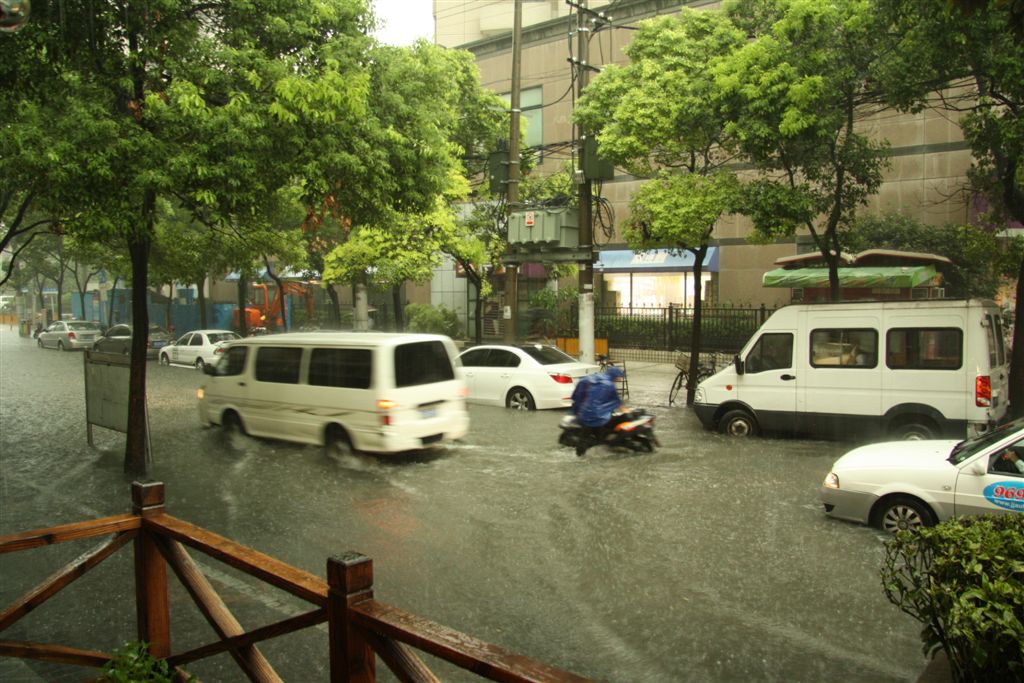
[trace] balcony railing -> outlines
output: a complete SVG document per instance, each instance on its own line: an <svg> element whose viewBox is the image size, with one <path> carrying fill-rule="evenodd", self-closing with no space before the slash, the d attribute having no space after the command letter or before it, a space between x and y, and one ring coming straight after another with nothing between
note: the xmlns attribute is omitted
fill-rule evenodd
<svg viewBox="0 0 1024 683"><path fill-rule="evenodd" d="M0 613L0 634L130 542L134 547L137 640L148 643L150 654L165 661L183 677L188 664L227 651L251 681L277 681L282 680L257 645L261 642L326 622L328 626L327 652L331 682L374 682L378 656L402 682L439 681L416 653L426 652L489 680L511 682L580 682L589 680L508 651L373 599L373 560L354 552L327 559L327 580L170 515L165 511L163 483L134 483L132 487L132 513L64 525L0 537L0 553L19 552L74 540L112 536L33 587ZM313 608L277 622L246 632L185 549L192 548L307 602ZM181 652L172 652L167 573L169 565L218 636L217 641ZM0 655L97 668L112 660L113 654L61 645L0 639Z"/></svg>

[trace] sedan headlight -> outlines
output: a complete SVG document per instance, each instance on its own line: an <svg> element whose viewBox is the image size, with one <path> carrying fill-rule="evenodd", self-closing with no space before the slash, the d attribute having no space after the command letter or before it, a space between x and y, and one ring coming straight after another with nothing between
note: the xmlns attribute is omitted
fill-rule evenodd
<svg viewBox="0 0 1024 683"><path fill-rule="evenodd" d="M829 472L829 473L824 480L823 485L825 488L838 489L840 488L839 477L835 472Z"/></svg>

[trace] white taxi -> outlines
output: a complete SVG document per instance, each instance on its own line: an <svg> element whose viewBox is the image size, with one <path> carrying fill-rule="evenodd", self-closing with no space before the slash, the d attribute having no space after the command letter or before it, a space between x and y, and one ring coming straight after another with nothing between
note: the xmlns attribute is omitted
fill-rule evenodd
<svg viewBox="0 0 1024 683"><path fill-rule="evenodd" d="M861 446L849 452L836 461L823 483L820 496L828 516L873 525L890 532L932 525L955 516L992 513L1024 512L1024 418L1016 420L964 441L942 440L888 442Z"/></svg>

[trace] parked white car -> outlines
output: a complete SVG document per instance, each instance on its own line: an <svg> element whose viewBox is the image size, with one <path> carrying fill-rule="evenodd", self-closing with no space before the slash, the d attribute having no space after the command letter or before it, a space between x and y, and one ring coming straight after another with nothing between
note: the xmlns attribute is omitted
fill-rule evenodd
<svg viewBox="0 0 1024 683"><path fill-rule="evenodd" d="M979 436L962 441L940 440L877 443L856 448L838 459L822 484L821 497L827 514L839 518L876 526L890 532L932 525L955 516L994 513L1024 512L1024 419L1017 419Z"/></svg>
<svg viewBox="0 0 1024 683"><path fill-rule="evenodd" d="M94 341L102 335L102 330L96 323L82 320L60 320L52 322L45 330L40 331L37 337L37 343L40 348L55 348L59 350L66 350L92 348Z"/></svg>
<svg viewBox="0 0 1024 683"><path fill-rule="evenodd" d="M215 329L197 330L187 333L174 342L161 349L159 355L159 362L164 365L175 364L193 366L201 370L204 365L216 363L220 358L227 343L242 338L238 334L229 330Z"/></svg>
<svg viewBox="0 0 1024 683"><path fill-rule="evenodd" d="M516 345L481 345L464 351L459 357L468 391L468 401L483 404L500 405L519 410L550 409L570 407L572 393L579 379L598 370L598 366L580 362L554 346L535 344Z"/></svg>

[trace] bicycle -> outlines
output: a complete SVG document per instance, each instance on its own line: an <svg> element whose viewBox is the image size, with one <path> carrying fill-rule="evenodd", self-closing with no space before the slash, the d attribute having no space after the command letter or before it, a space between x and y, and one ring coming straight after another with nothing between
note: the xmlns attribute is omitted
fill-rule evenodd
<svg viewBox="0 0 1024 683"><path fill-rule="evenodd" d="M690 362L690 353L678 353L675 363L678 372L671 387L669 397L669 405L673 406L679 392L688 386ZM721 354L714 352L699 361L696 378L696 385L716 373L723 363Z"/></svg>

